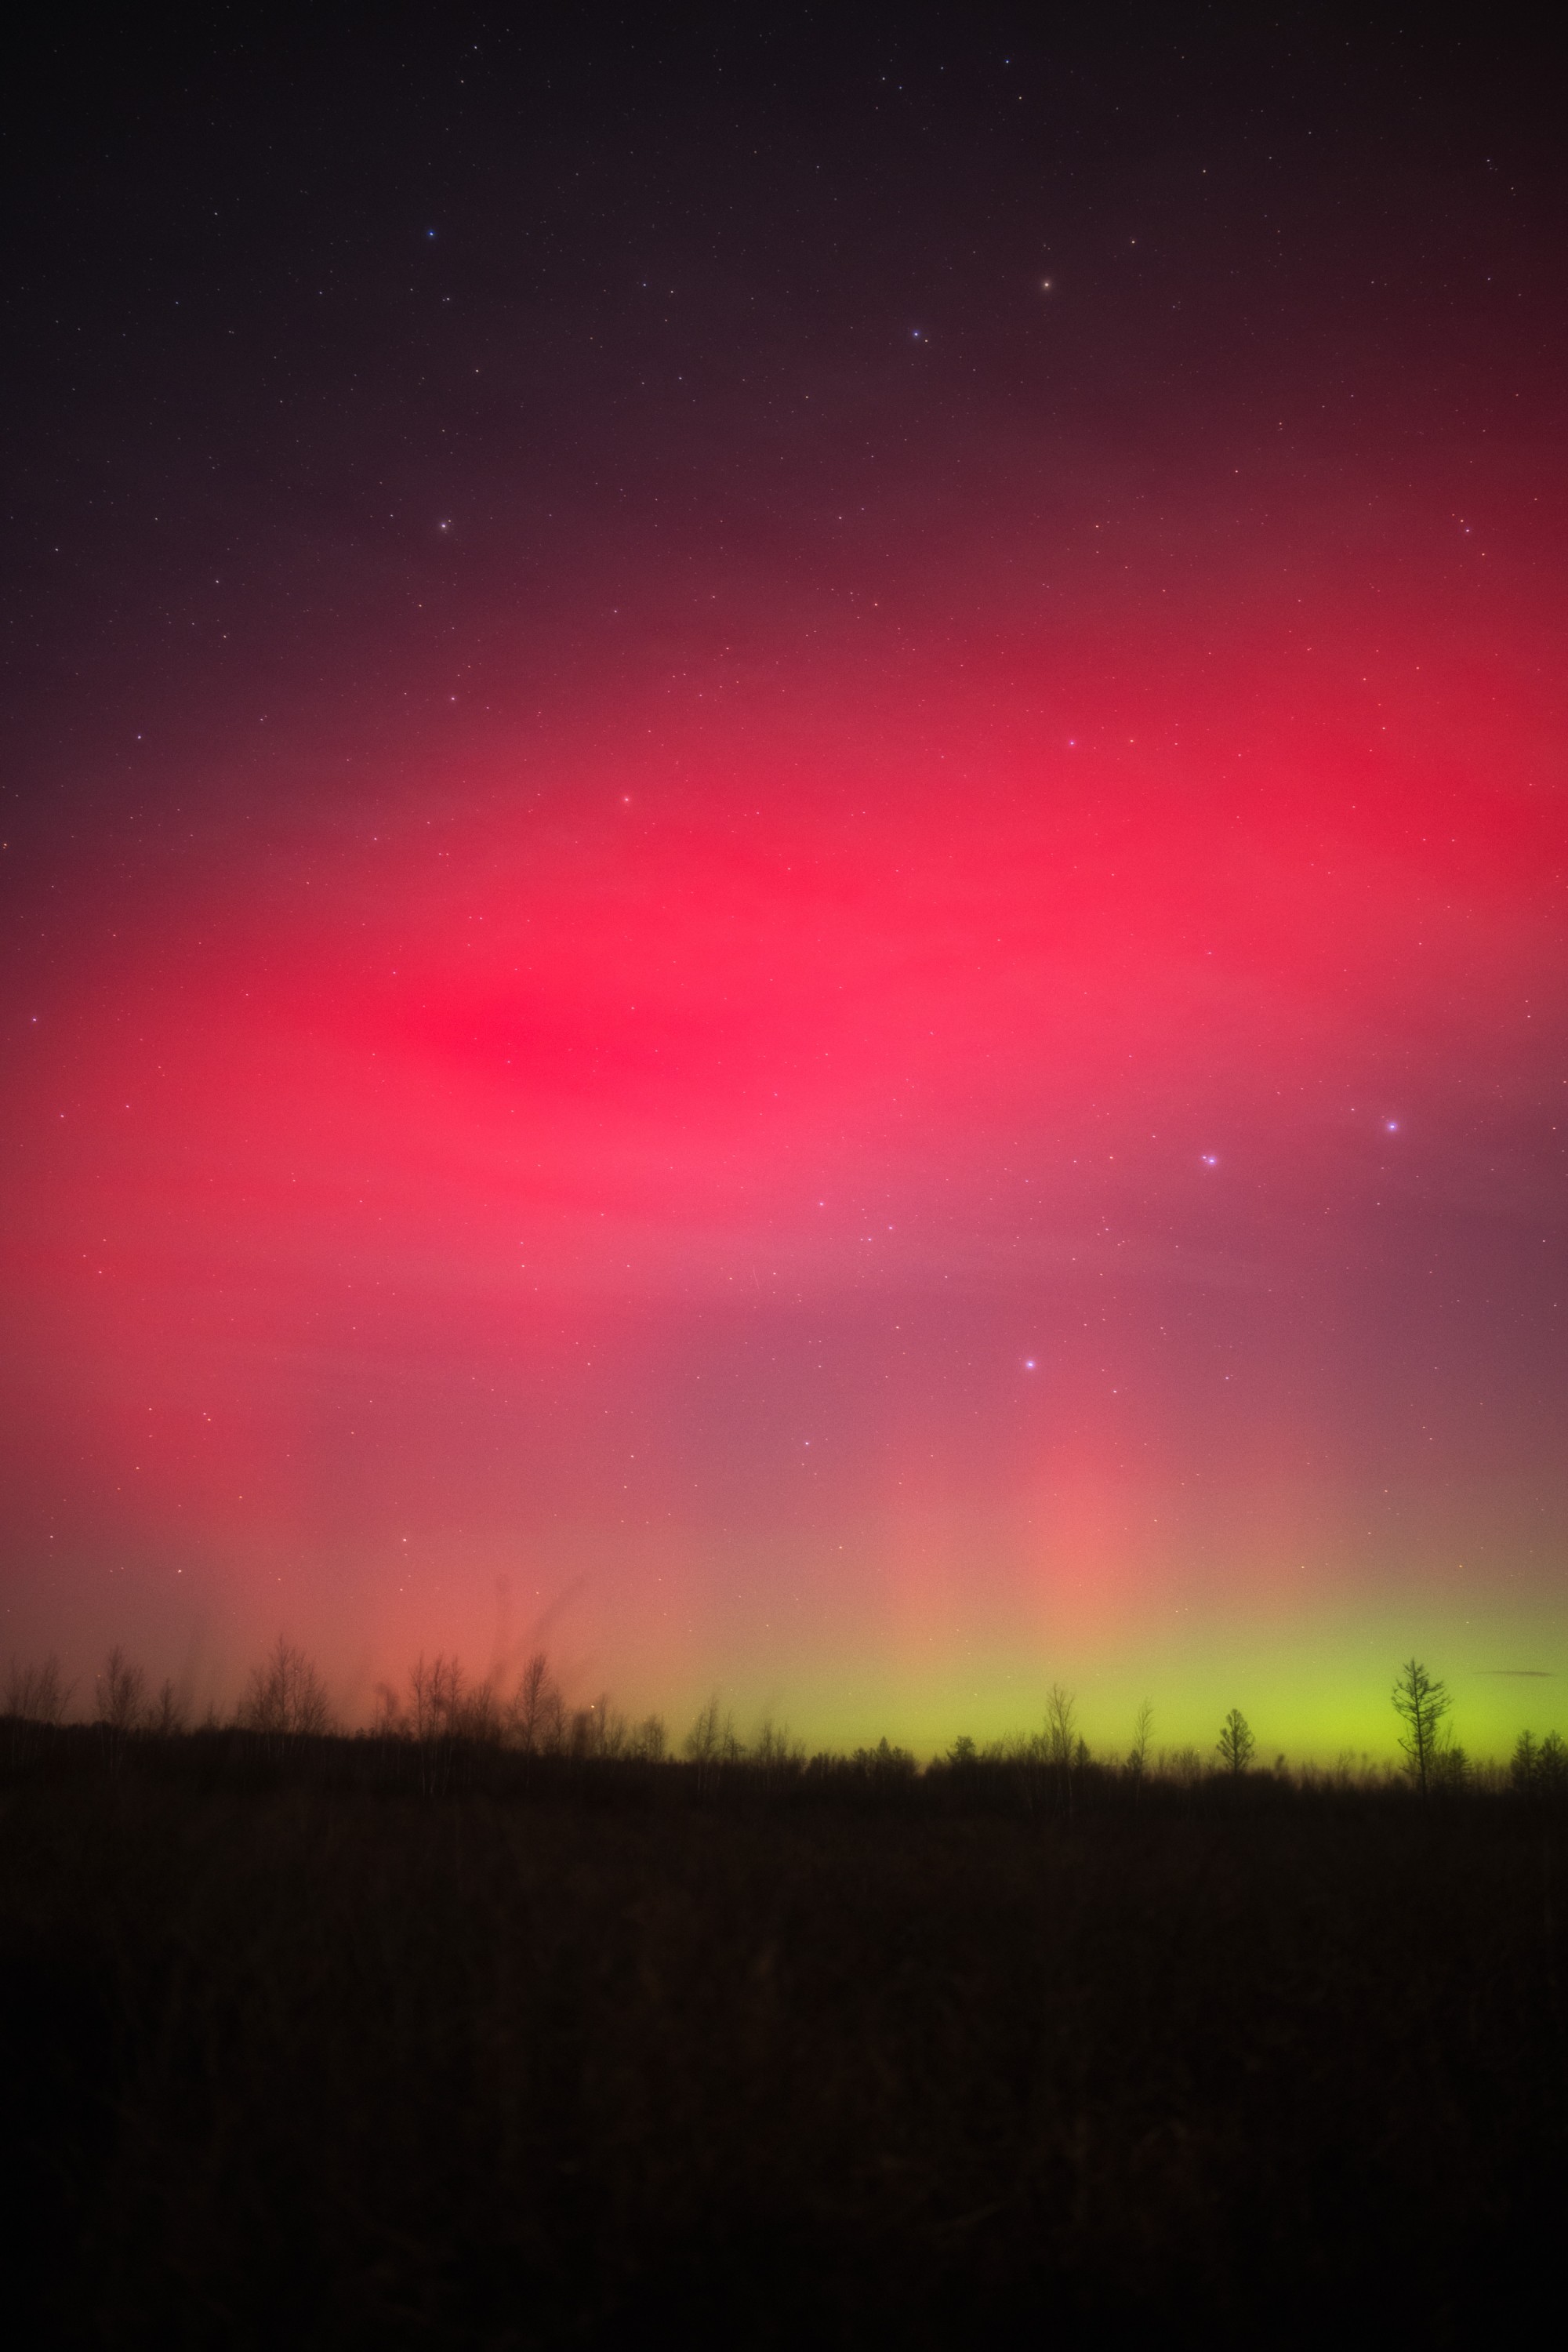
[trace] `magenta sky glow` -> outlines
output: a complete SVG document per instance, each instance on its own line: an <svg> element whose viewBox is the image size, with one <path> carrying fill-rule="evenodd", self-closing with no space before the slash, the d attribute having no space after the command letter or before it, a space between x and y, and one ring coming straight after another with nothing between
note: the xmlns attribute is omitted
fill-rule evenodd
<svg viewBox="0 0 1568 2352"><path fill-rule="evenodd" d="M1047 97L1048 60L972 61L959 92L919 44L900 66L942 135L949 202L931 193L916 127L878 115L869 59L724 97L674 56L680 125L634 110L591 217L574 210L569 163L600 154L583 87L522 162L497 161L531 102L499 68L433 164L333 150L275 81L320 188L266 230L273 166L186 133L173 163L145 158L129 226L58 187L44 294L86 284L63 215L85 206L94 270L139 236L155 255L140 293L81 292L92 355L47 422L26 490L30 625L5 857L12 954L4 1042L4 1651L62 1650L80 1677L116 1637L205 1697L281 1627L316 1649L351 1715L423 1644L489 1667L546 1640L574 1685L680 1717L712 1687L814 1738L942 1740L1030 1720L1054 1676L1079 1687L1090 1736L1114 1738L1146 1690L1173 1738L1239 1697L1279 1746L1386 1745L1386 1681L1414 1644L1453 1681L1478 1743L1551 1715L1563 1658L1565 997L1561 369L1543 322L1547 194L1399 114L1374 129L1320 59L1258 148L1234 66L1191 63L1183 121L1134 74L1133 128L1111 120L1121 69L1085 55L1086 148L1004 109ZM819 124L817 171L783 226L739 131L703 184L689 148L721 114L776 158L800 110ZM199 184L225 232L191 226L176 200Z"/></svg>

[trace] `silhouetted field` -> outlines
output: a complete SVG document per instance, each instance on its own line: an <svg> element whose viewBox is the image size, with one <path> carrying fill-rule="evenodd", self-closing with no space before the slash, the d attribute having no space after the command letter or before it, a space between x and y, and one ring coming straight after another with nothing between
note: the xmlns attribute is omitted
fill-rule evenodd
<svg viewBox="0 0 1568 2352"><path fill-rule="evenodd" d="M1492 2334L1521 2314L1567 2234L1560 1806L1500 1791L1442 1797L1254 1776L1197 1782L983 1763L916 1775L889 1761L803 1769L591 1762L375 1739L269 1739L231 1731L112 1741L98 1729L15 1727L0 1759L0 1988L8 2138L24 2161L8 2295L58 2342L301 2346L609 2344L683 2334L697 2346L1183 2341L1244 2326L1272 2343L1384 2326L1430 2347Z"/></svg>

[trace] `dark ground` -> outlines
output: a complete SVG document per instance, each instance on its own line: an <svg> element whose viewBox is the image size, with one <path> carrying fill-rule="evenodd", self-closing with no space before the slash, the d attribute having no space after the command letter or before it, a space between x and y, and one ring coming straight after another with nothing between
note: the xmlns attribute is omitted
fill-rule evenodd
<svg viewBox="0 0 1568 2352"><path fill-rule="evenodd" d="M1300 1792L1273 1780L1184 1790L1079 1775L1070 1821L1048 1774L789 1777L463 1759L431 1795L409 1757L362 1741L268 1748L233 1734L109 1749L85 1731L11 1749L0 1790L0 2015L8 2137L23 2158L6 2297L57 2342L252 2346L595 2344L668 2337L739 2346L1185 2341L1246 2327L1276 2343L1382 2326L1436 2347L1509 2326L1567 2240L1560 1814L1499 1793L1423 1805L1398 1791Z"/></svg>

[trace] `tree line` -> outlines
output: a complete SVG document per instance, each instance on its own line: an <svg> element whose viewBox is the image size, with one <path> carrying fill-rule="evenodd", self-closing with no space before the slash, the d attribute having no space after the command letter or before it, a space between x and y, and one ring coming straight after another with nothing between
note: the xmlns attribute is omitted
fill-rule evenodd
<svg viewBox="0 0 1568 2352"><path fill-rule="evenodd" d="M656 1764L679 1759L708 1772L740 1767L769 1778L830 1762L879 1777L913 1777L922 1769L913 1753L887 1742L808 1759L805 1746L769 1719L747 1740L715 1695L676 1746L657 1713L633 1722L604 1695L584 1705L570 1705L544 1651L531 1655L510 1690L498 1676L473 1677L447 1653L416 1659L402 1687L377 1685L371 1726L353 1736L409 1743L432 1759L431 1781L441 1779L440 1759L458 1748L496 1748L529 1756ZM1078 1727L1076 1696L1054 1683L1038 1729L980 1745L962 1735L927 1770L1019 1764L1052 1771L1070 1799L1074 1778L1091 1767L1114 1769L1134 1783L1147 1776L1242 1780L1257 1770L1257 1738L1239 1706L1228 1709L1208 1755L1194 1747L1154 1751L1152 1703L1139 1706L1126 1750L1094 1755ZM300 1646L282 1636L251 1671L228 1725L268 1745L343 1735L314 1662ZM1414 1656L1402 1666L1392 1691L1401 1773L1423 1799L1472 1783L1479 1773L1452 1735L1452 1698L1444 1683ZM171 1738L193 1729L188 1710L170 1679L153 1689L144 1670L116 1644L95 1680L85 1719L100 1730L116 1761L134 1737ZM13 1728L66 1723L75 1694L53 1655L36 1664L11 1664L5 1680L3 1714ZM1521 1732L1505 1776L1515 1790L1568 1794L1568 1745L1555 1729L1540 1738ZM225 1728L224 1718L210 1709L200 1728Z"/></svg>

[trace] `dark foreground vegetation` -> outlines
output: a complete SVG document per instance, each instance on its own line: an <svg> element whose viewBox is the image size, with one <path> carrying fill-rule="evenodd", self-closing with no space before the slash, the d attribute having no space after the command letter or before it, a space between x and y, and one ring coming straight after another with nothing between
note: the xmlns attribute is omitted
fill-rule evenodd
<svg viewBox="0 0 1568 2352"><path fill-rule="evenodd" d="M112 1740L101 1727L0 1726L0 2033L14 2179L6 2305L57 2343L248 2346L603 2344L668 2339L740 2346L1190 2341L1243 2328L1271 2343L1384 2326L1429 2347L1493 2334L1526 2310L1567 2231L1561 1799L1537 1786L1443 1793L1247 1774L1183 1780L1020 1759L912 1771L894 1755L816 1767L584 1759L449 1744L437 1781L418 1743L220 1731Z"/></svg>

